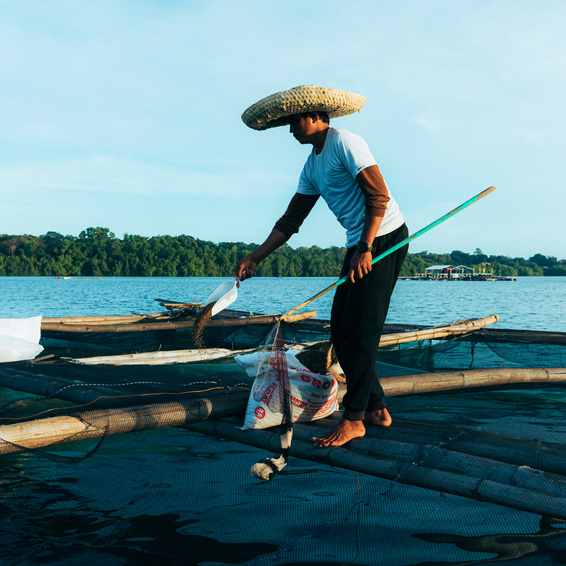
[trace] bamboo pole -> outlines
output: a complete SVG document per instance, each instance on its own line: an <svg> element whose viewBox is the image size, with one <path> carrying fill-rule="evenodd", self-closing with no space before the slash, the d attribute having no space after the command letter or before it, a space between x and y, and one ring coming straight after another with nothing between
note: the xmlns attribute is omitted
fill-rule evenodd
<svg viewBox="0 0 566 566"><path fill-rule="evenodd" d="M423 460L421 465L415 465L411 458L419 459L430 450L432 446L411 446L391 442L389 447L375 443L373 453L353 450L359 439L349 443L348 447L318 448L313 446L312 437L321 435L321 430L314 426L303 425L294 427L293 441L288 455L386 479L460 496L510 507L566 520L566 477L550 474L522 466L512 466L501 462L476 457L472 460L466 455L440 449ZM216 421L186 426L190 430L242 443L276 453L280 452L280 437L278 433L267 430L240 430L234 424L224 421ZM409 454L410 458L395 459L402 453Z"/></svg>
<svg viewBox="0 0 566 566"><path fill-rule="evenodd" d="M99 323L103 324L111 322L134 322L150 318L154 319L163 318L169 320L171 315L168 313L159 312L159 313L138 314L122 315L100 315L90 316L68 317L42 317L42 323L55 324L59 323L68 324L78 324L85 323L94 324Z"/></svg>
<svg viewBox="0 0 566 566"><path fill-rule="evenodd" d="M188 328L193 328L196 319L187 319L185 320L164 320L160 322L156 322L124 324L88 324L74 323L70 324L62 322L42 322L41 331L51 331L75 333L86 333L90 332L107 333L140 332L155 330L174 330ZM229 327L275 323L282 319L281 314L274 314L270 315L256 315L243 318L225 319L221 318L217 319L211 318L206 324L206 328L215 327ZM285 319L286 322L294 322L310 319L316 317L316 311L313 310L293 315Z"/></svg>
<svg viewBox="0 0 566 566"><path fill-rule="evenodd" d="M540 343L558 345L566 345L566 332L537 331L525 330L501 329L486 328L476 331L474 336L478 341L491 342L499 342L503 341L515 343L536 344Z"/></svg>
<svg viewBox="0 0 566 566"><path fill-rule="evenodd" d="M223 397L194 399L189 401L155 404L127 408L87 411L72 415L46 418L9 425L0 426L0 454L8 454L18 452L24 449L37 449L57 443L64 443L91 438L166 427L179 426L208 419L217 419L233 415L235 406L244 408L250 392L243 392L235 392Z"/></svg>
<svg viewBox="0 0 566 566"><path fill-rule="evenodd" d="M482 198L489 194L495 190L495 186L491 186L484 190L436 220L387 250L372 259L372 265L399 249L405 246L415 239L419 237ZM282 320L287 320L292 314L306 306L326 293L334 289L338 286L348 281L348 276L345 276L304 302L289 311L283 315Z"/></svg>
<svg viewBox="0 0 566 566"><path fill-rule="evenodd" d="M381 336L379 346L381 347L410 342L439 339L449 336L459 335L472 332L498 322L499 316L494 314L487 317L456 322L449 325L445 325L423 330L391 334L385 334Z"/></svg>
<svg viewBox="0 0 566 566"><path fill-rule="evenodd" d="M566 368L495 368L450 372L426 373L421 374L387 377L381 378L380 382L387 397L391 397L416 394L420 394L470 388L515 386L521 384L551 385L566 382Z"/></svg>
<svg viewBox="0 0 566 566"><path fill-rule="evenodd" d="M475 429L472 434L465 434L454 440L444 448L471 455L476 456L540 470L554 474L566 475L566 445L557 443L506 436ZM429 421L423 422L406 420L394 418L392 426L388 427L371 427L371 440L373 448L368 446L368 450L374 449L383 441L393 441L423 445L434 444L438 439L448 435L453 436L470 429L462 425L448 424L444 422Z"/></svg>
<svg viewBox="0 0 566 566"><path fill-rule="evenodd" d="M104 356L96 356L84 358L63 358L73 363L84 365L111 365L115 366L132 365L141 365L148 366L155 365L178 364L211 361L214 360L225 360L241 354L248 353L256 349L242 350L233 350L221 348L207 348L205 349L179 350L168 350L131 354L124 354Z"/></svg>
<svg viewBox="0 0 566 566"><path fill-rule="evenodd" d="M160 305L168 309L178 309L197 306L198 307L202 307L205 305L202 303L198 303L192 302L190 303L174 301L160 298L156 298L155 301L159 302Z"/></svg>

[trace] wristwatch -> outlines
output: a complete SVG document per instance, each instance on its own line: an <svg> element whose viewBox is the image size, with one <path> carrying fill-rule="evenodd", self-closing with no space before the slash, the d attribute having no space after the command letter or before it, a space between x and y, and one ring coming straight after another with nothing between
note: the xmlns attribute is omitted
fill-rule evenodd
<svg viewBox="0 0 566 566"><path fill-rule="evenodd" d="M364 241L360 241L357 245L357 250L361 253L365 253L373 251L373 246L368 243L369 242Z"/></svg>

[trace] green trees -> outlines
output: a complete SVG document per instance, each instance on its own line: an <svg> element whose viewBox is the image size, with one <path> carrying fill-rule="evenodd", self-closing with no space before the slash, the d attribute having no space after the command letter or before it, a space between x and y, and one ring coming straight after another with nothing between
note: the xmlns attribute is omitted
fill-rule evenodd
<svg viewBox="0 0 566 566"><path fill-rule="evenodd" d="M222 242L218 244L184 235L174 237L166 235L148 237L126 234L120 239L106 227L88 227L76 237L51 231L42 236L16 235L0 235L0 276L28 276L33 275L56 276L142 276L165 277L216 276L231 277L235 263L257 246L240 242ZM566 276L566 261L538 253L528 259L486 255L477 247L473 254L455 250L448 254L436 254L426 251L408 255L401 272L401 276L409 276L424 272L427 267L439 264L465 265L473 268L478 272L486 271L501 276L534 275ZM256 275L276 277L313 276L338 277L345 253L342 247L321 248L317 246L294 248L284 245L261 263L256 270Z"/></svg>

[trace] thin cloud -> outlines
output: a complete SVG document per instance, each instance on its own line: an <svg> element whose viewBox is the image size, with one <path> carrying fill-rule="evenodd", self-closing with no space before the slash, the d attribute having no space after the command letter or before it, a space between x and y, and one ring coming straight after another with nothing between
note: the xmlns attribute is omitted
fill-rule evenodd
<svg viewBox="0 0 566 566"><path fill-rule="evenodd" d="M274 183L267 171L250 172L244 169L219 172L213 170L200 172L166 163L153 163L148 161L100 155L81 159L69 159L53 162L41 162L25 163L17 167L0 169L0 185L13 193L31 195L39 199L48 199L50 191L64 191L95 194L108 193L147 196L178 194L228 198L242 198L258 196L262 193L256 188L262 184L277 192L277 187L281 185L281 179Z"/></svg>

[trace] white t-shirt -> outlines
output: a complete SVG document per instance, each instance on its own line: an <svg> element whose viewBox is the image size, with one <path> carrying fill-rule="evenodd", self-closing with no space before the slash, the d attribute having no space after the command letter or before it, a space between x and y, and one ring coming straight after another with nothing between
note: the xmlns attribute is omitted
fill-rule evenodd
<svg viewBox="0 0 566 566"><path fill-rule="evenodd" d="M340 128L329 128L323 149L319 155L313 147L300 176L297 192L308 195L321 195L340 223L346 230L346 247L356 246L361 237L365 218L365 197L355 179L359 172L368 167L376 164L367 144L361 137ZM376 236L380 236L390 233L405 223L404 217L388 189L389 199L386 212Z"/></svg>

